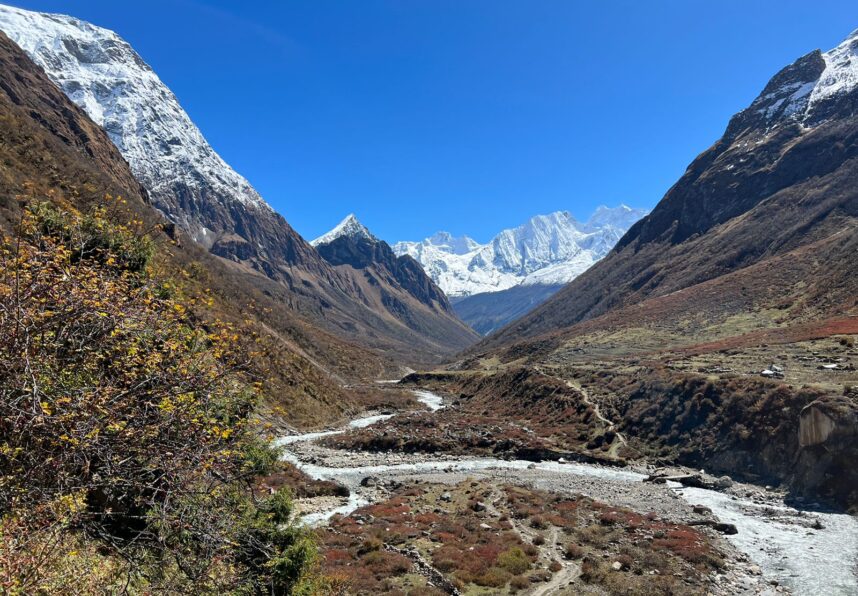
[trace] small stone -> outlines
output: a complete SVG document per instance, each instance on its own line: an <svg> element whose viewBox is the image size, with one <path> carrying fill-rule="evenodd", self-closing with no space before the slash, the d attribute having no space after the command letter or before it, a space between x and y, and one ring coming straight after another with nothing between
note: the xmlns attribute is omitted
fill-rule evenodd
<svg viewBox="0 0 858 596"><path fill-rule="evenodd" d="M612 563L611 568L615 571L621 571L623 567L622 563L618 561L614 561L616 562Z"/></svg>
<svg viewBox="0 0 858 596"><path fill-rule="evenodd" d="M452 500L452 496L450 492L445 492L440 496L440 500L446 502L451 502Z"/></svg>
<svg viewBox="0 0 858 596"><path fill-rule="evenodd" d="M757 565L751 565L748 569L749 573L753 575L761 575L762 571L761 568Z"/></svg>

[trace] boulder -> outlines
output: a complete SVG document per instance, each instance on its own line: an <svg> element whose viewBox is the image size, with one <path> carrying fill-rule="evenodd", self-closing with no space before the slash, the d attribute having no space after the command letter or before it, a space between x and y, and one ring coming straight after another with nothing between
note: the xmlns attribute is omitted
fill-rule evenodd
<svg viewBox="0 0 858 596"><path fill-rule="evenodd" d="M832 418L829 411L821 406L821 402L817 401L812 403L804 408L801 413L800 420L799 438L801 447L816 445L824 444L836 427L836 423Z"/></svg>
<svg viewBox="0 0 858 596"><path fill-rule="evenodd" d="M858 421L858 400L849 396L822 397L805 406L800 415L799 436L800 450L798 459L793 467L792 488L799 494L815 498L819 497L836 502L846 507L858 508Z"/></svg>

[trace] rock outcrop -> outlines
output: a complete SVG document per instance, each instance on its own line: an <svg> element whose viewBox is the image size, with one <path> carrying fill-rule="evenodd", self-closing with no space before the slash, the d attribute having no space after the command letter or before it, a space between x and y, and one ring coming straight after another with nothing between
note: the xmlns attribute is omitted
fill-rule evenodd
<svg viewBox="0 0 858 596"><path fill-rule="evenodd" d="M858 401L848 396L820 398L802 409L799 428L801 449L794 469L793 484L800 491L809 496L823 495L858 510Z"/></svg>

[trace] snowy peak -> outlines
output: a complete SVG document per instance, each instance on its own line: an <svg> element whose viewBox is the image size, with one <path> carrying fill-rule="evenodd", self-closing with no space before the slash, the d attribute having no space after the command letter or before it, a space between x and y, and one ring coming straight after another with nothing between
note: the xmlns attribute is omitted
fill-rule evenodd
<svg viewBox="0 0 858 596"><path fill-rule="evenodd" d="M0 29L16 42L64 93L105 130L128 162L136 178L149 192L155 205L204 245L210 247L219 233L230 234L236 227L229 214L232 205L239 202L245 210L273 213L256 191L217 154L179 104L175 96L130 45L115 33L69 16L33 12L0 5Z"/></svg>
<svg viewBox="0 0 858 596"><path fill-rule="evenodd" d="M409 255L421 263L428 274L449 296L458 297L505 290L520 285L555 285L567 283L608 253L629 227L647 212L622 205L616 208L599 207L586 224L581 224L566 210L534 217L518 227L501 231L488 244L479 244L466 236L455 238L447 232L440 232L420 242L398 242L393 248L398 255Z"/></svg>
<svg viewBox="0 0 858 596"><path fill-rule="evenodd" d="M582 251L580 243L584 236L577 221L567 211L560 211L549 214L536 216L517 228L505 230L498 234L491 242L494 255L494 262L500 269L526 276L549 265L572 260L579 256Z"/></svg>
<svg viewBox="0 0 858 596"><path fill-rule="evenodd" d="M810 103L812 105L827 98L848 93L858 86L858 28L846 40L832 50L822 55L825 62L825 68L811 94Z"/></svg>
<svg viewBox="0 0 858 596"><path fill-rule="evenodd" d="M643 209L635 209L621 203L617 208L610 208L606 206L599 206L585 224L584 229L588 231L598 230L607 226L611 226L622 230L626 230L647 214L647 210Z"/></svg>
<svg viewBox="0 0 858 596"><path fill-rule="evenodd" d="M310 243L315 247L330 243L341 237L348 237L357 239L362 238L375 242L379 241L357 218L354 214L350 214L345 218L334 228L325 234L315 239Z"/></svg>
<svg viewBox="0 0 858 596"><path fill-rule="evenodd" d="M452 254L462 255L468 253L480 245L477 242L467 236L453 237L450 233L441 231L423 241L424 242Z"/></svg>
<svg viewBox="0 0 858 596"><path fill-rule="evenodd" d="M748 108L735 116L728 127L726 136L731 139L749 128L765 131L781 123L798 123L807 128L811 128L836 116L841 109L847 107L850 111L853 101L849 100L858 86L858 29L834 49L824 53L818 50L809 53L783 69L772 78L763 91Z"/></svg>

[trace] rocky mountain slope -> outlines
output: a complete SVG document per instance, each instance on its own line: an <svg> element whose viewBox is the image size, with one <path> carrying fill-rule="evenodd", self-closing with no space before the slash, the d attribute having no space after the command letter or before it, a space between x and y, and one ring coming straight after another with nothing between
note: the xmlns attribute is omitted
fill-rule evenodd
<svg viewBox="0 0 858 596"><path fill-rule="evenodd" d="M479 337L456 316L447 298L441 290L425 273L419 263L408 255L397 256L386 242L378 239L353 215L349 215L331 231L311 242L322 257L335 268L350 272L366 283L362 287L364 294L376 310L389 312L410 328L417 329L425 336L438 342L440 351L446 345L457 345L466 346L475 342Z"/></svg>
<svg viewBox="0 0 858 596"><path fill-rule="evenodd" d="M277 288L264 290L308 324L352 342L356 342L407 364L430 362L464 348L468 343L455 340L448 344L422 336L422 330L411 327L383 304L368 299L364 281L351 270L332 267L265 202L252 187L217 155L165 85L128 43L112 32L69 16L38 13L0 5L0 29L8 34L73 102L85 111L96 124L102 126L125 159L153 205L200 244L229 263L234 270L251 274L252 285L267 286L266 278L279 282Z"/></svg>
<svg viewBox="0 0 858 596"><path fill-rule="evenodd" d="M455 238L447 232L440 232L420 242L399 242L393 247L396 254L412 256L419 261L430 276L452 299L454 308L460 317L481 334L487 334L522 316L537 306L608 253L632 224L646 214L645 210L620 205L616 208L599 207L585 224L579 223L567 212L559 212L535 217L519 227L502 231L487 244L482 245L468 237Z"/></svg>
<svg viewBox="0 0 858 596"><path fill-rule="evenodd" d="M20 46L76 104L83 108L97 124L103 127L130 165L133 173L149 192L153 202L168 218L180 225L197 241L209 248L228 239L242 220L275 215L271 209L245 179L234 171L210 146L173 94L129 44L113 32L69 16L31 12L0 5L0 28ZM226 246L218 246L219 252L229 252Z"/></svg>
<svg viewBox="0 0 858 596"><path fill-rule="evenodd" d="M858 94L858 32L828 53L812 52L779 72L750 106L732 118L723 137L697 158L651 214L633 226L606 258L536 310L489 339L482 348L490 348L566 328L607 313L628 324L647 315L643 303L673 304L661 315L670 324L678 323L679 308L689 319L703 308L710 323L750 309L783 308L777 317L783 325L788 321L852 313L855 309L855 249L858 214L858 122L854 116Z"/></svg>
<svg viewBox="0 0 858 596"><path fill-rule="evenodd" d="M66 210L86 212L95 207L104 207L108 215L121 225L134 220L141 230L149 230L158 248L154 266L184 280L182 291L196 302L194 312L201 320L216 319L243 326L247 350L255 355L249 360L251 372L262 381L269 408L282 407L281 415L298 425L318 424L361 409L353 392L343 391L343 382L385 374L386 363L372 352L343 341L307 323L284 304L282 286L261 276L232 267L203 249L166 220L148 203L146 194L108 135L67 98L17 45L0 32L0 232L9 233L20 220L23 205L47 200ZM123 197L125 204L104 197Z"/></svg>

